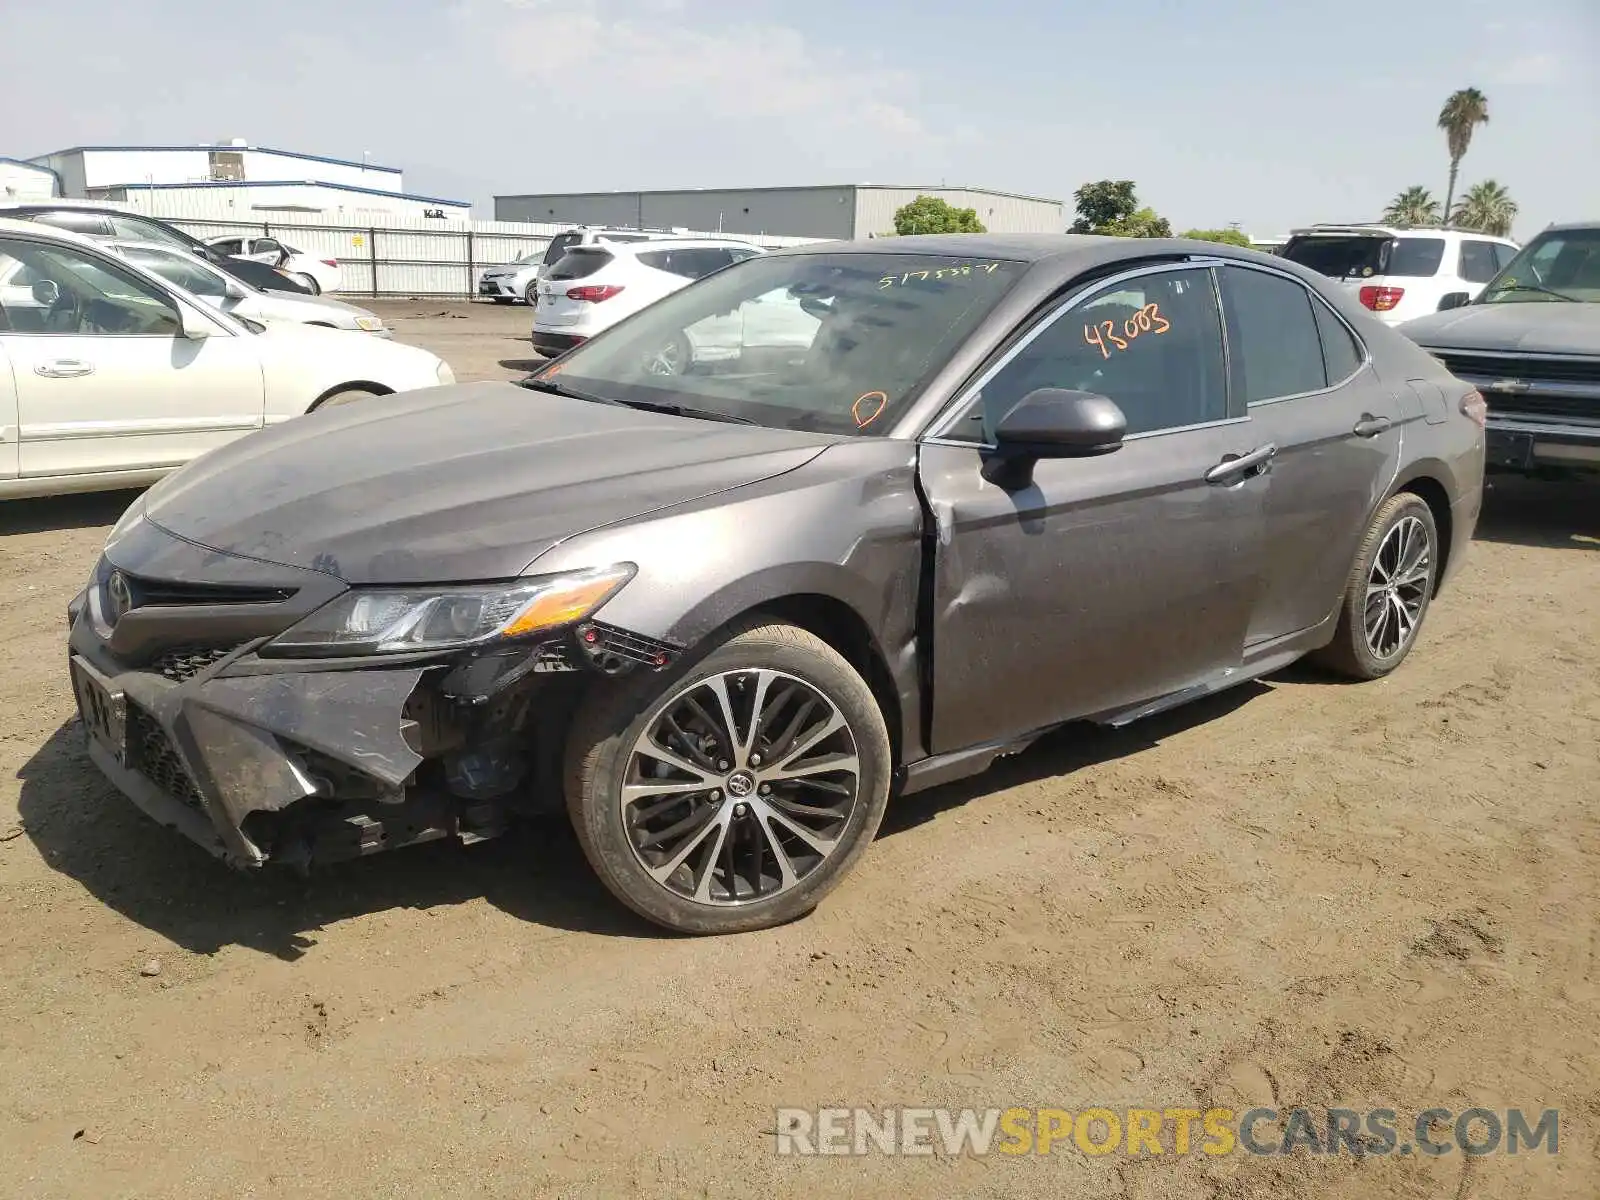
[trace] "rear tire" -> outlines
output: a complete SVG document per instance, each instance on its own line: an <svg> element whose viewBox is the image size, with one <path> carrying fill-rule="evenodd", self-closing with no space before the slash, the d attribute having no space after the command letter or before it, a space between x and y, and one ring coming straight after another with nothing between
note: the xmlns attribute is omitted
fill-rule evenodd
<svg viewBox="0 0 1600 1200"><path fill-rule="evenodd" d="M373 397L380 394L369 389L357 388L348 388L331 393L314 405L311 411L318 411L325 408L341 405Z"/></svg>
<svg viewBox="0 0 1600 1200"><path fill-rule="evenodd" d="M322 290L316 278L308 273L298 273L294 275L295 280L303 286L313 295L320 295Z"/></svg>
<svg viewBox="0 0 1600 1200"><path fill-rule="evenodd" d="M884 716L866 682L834 648L808 632L782 623L738 627L700 658L660 674L645 674L597 686L581 706L567 742L565 766L567 808L585 855L607 889L634 911L665 928L692 934L732 933L776 926L811 911L857 862L877 832L887 801L892 765ZM650 748L669 752L674 762L659 758Z"/></svg>
<svg viewBox="0 0 1600 1200"><path fill-rule="evenodd" d="M1313 661L1335 673L1354 680L1367 681L1387 675L1402 663L1415 643L1432 598L1439 565L1439 539L1433 515L1427 503L1414 493L1400 492L1380 507L1358 549L1341 604L1338 628L1331 643L1311 656Z"/></svg>

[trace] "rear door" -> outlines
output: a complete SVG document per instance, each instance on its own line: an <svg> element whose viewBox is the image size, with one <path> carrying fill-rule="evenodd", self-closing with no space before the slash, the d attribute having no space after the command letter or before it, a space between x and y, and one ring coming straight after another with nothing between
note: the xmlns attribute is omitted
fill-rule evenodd
<svg viewBox="0 0 1600 1200"><path fill-rule="evenodd" d="M0 296L0 480L15 478L18 473L18 437L19 423L16 386L9 358L4 347L7 326L4 313L4 299Z"/></svg>
<svg viewBox="0 0 1600 1200"><path fill-rule="evenodd" d="M178 465L263 423L264 386L258 353L249 335L231 333L219 325L211 338L184 338L176 299L109 259L73 246L0 236L0 274L20 263L42 294L59 293L23 332L13 320L0 333L0 347L10 361L16 396L19 475L33 477L152 469Z"/></svg>
<svg viewBox="0 0 1600 1200"><path fill-rule="evenodd" d="M1265 505L1265 586L1250 621L1246 647L1258 651L1324 621L1337 603L1369 517L1395 475L1406 419L1394 389L1378 378L1357 335L1327 304L1294 278L1252 266L1230 264L1219 268L1227 327L1232 391L1244 400L1258 438L1277 446Z"/></svg>

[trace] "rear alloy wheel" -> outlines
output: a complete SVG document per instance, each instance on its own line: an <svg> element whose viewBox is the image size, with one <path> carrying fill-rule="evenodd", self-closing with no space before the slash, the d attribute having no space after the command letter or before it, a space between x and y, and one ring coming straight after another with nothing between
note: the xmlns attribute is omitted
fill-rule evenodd
<svg viewBox="0 0 1600 1200"><path fill-rule="evenodd" d="M687 338L680 334L648 358L646 365L647 372L654 375L667 376L682 376L690 373L694 364L693 349Z"/></svg>
<svg viewBox="0 0 1600 1200"><path fill-rule="evenodd" d="M1332 642L1316 655L1319 662L1339 673L1358 680L1374 680L1393 671L1406 657L1415 641L1432 598L1439 563L1438 536L1431 508L1414 493L1399 493L1380 507L1360 547L1345 591L1338 629Z"/></svg>
<svg viewBox="0 0 1600 1200"><path fill-rule="evenodd" d="M298 273L293 276L295 280L308 290L312 295L320 295L322 290L316 278L308 273Z"/></svg>
<svg viewBox="0 0 1600 1200"><path fill-rule="evenodd" d="M686 670L598 689L575 725L568 749L567 805L586 855L606 885L636 912L668 928L689 933L724 933L770 927L811 911L871 844L886 805L890 776L889 742L882 714L866 682L835 650L806 631L787 625L765 625L738 633Z"/></svg>

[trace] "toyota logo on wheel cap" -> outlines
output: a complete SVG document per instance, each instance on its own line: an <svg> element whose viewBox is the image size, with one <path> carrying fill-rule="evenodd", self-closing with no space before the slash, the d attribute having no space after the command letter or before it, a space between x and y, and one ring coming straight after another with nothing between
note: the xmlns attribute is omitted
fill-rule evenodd
<svg viewBox="0 0 1600 1200"><path fill-rule="evenodd" d="M133 606L133 598L131 588L126 577L119 571L114 571L108 579L106 587L108 602L107 618L110 624L115 625Z"/></svg>
<svg viewBox="0 0 1600 1200"><path fill-rule="evenodd" d="M726 786L730 794L737 798L742 798L751 794L755 789L755 779L747 772L742 770L735 773L728 778Z"/></svg>

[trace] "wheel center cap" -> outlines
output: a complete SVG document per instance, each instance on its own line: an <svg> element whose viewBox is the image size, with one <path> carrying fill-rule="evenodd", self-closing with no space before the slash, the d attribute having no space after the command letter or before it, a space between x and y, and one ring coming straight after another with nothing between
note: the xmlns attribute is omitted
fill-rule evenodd
<svg viewBox="0 0 1600 1200"><path fill-rule="evenodd" d="M749 771L739 770L729 776L726 782L726 787L729 794L736 798L744 798L755 792L756 782L754 777Z"/></svg>

